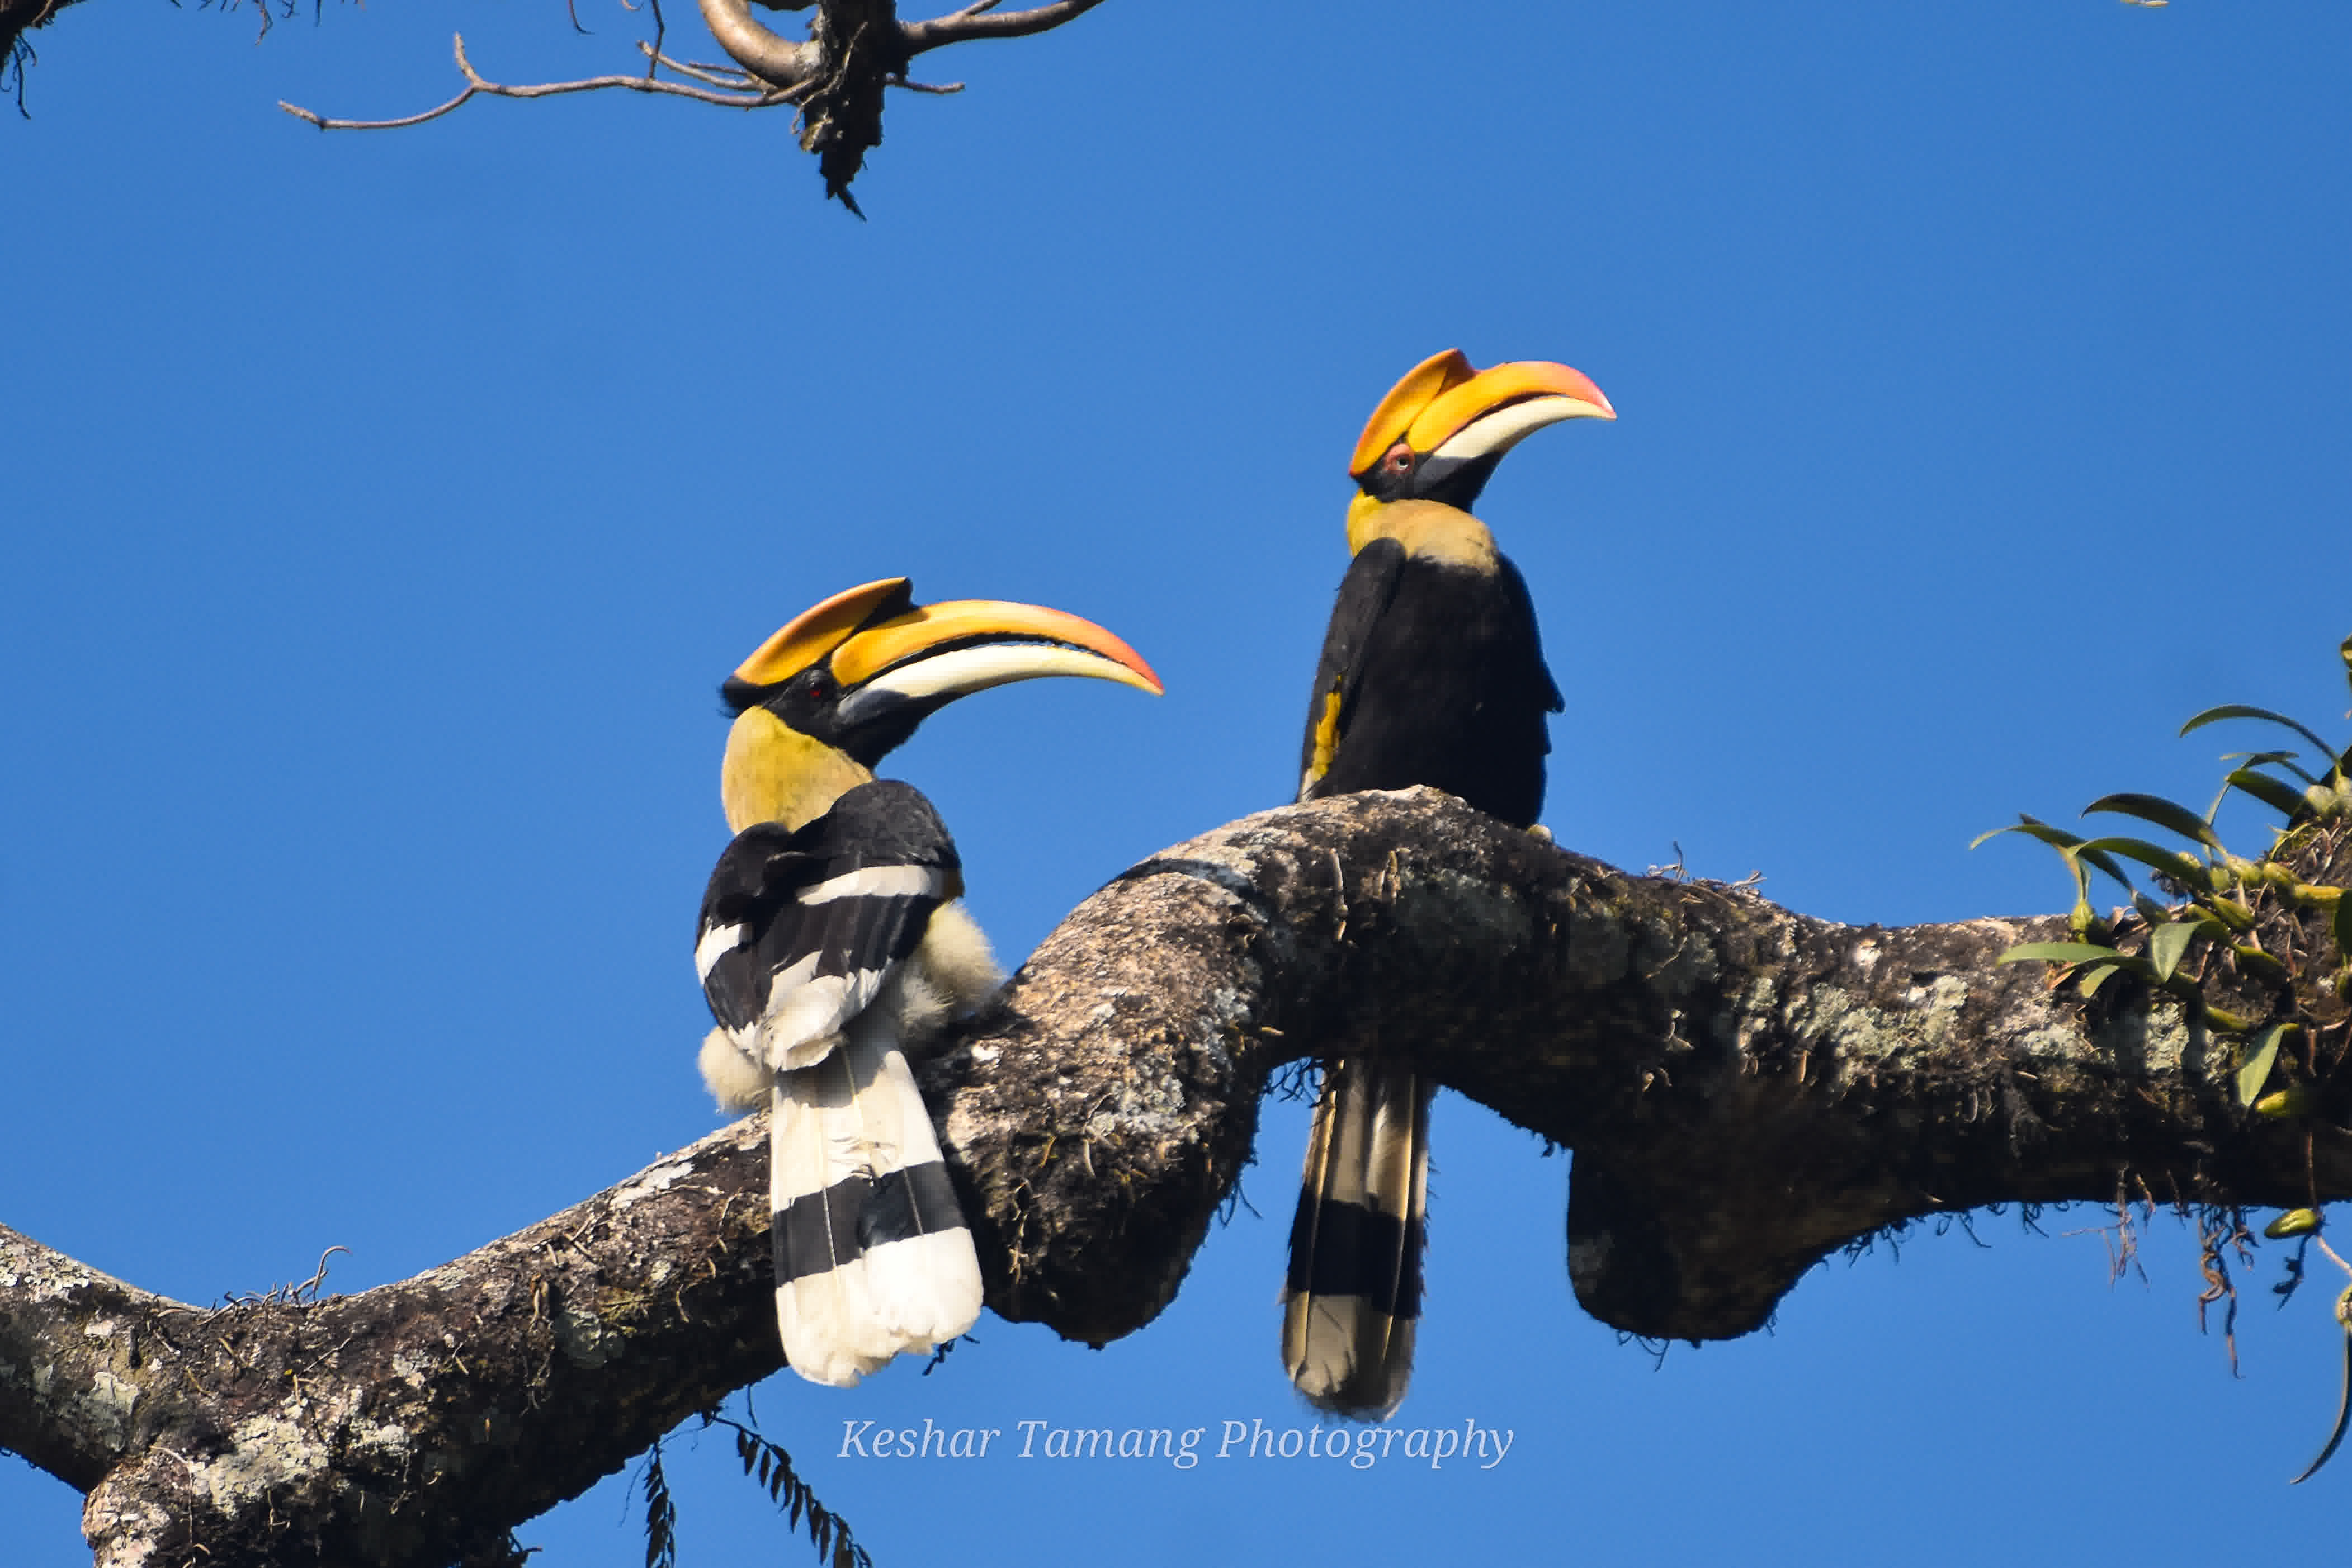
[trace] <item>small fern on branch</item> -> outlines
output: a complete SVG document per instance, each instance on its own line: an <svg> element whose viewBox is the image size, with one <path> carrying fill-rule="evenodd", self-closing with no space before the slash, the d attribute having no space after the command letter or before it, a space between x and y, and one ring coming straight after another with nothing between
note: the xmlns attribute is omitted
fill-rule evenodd
<svg viewBox="0 0 2352 1568"><path fill-rule="evenodd" d="M713 1410L699 1415L700 1428L722 1427L730 1432L745 1477L753 1479L787 1519L788 1529L805 1527L819 1562L832 1568L874 1568L871 1555L855 1539L846 1521L824 1506L794 1469L788 1451L764 1437L755 1427ZM662 1442L657 1439L647 1454L644 1473L646 1500L646 1568L677 1568L675 1504L662 1466Z"/></svg>

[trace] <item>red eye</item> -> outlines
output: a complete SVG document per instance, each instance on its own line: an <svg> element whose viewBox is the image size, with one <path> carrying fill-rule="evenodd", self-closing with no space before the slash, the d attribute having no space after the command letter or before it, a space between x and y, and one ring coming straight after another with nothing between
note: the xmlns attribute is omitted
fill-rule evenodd
<svg viewBox="0 0 2352 1568"><path fill-rule="evenodd" d="M1392 474L1408 474L1413 466L1414 455L1409 444L1401 440L1386 453L1381 461L1381 468Z"/></svg>
<svg viewBox="0 0 2352 1568"><path fill-rule="evenodd" d="M823 692L822 681L813 676L806 683L805 691L808 698L813 701L821 699Z"/></svg>

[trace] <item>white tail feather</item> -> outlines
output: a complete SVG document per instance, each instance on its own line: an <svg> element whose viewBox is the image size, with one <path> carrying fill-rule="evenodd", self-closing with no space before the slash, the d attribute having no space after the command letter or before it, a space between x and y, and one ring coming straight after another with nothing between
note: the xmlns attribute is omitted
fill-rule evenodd
<svg viewBox="0 0 2352 1568"><path fill-rule="evenodd" d="M863 1248L855 1219L842 1219L829 1240L837 1263L825 1268L821 1238L816 1258L795 1259L803 1273L777 1288L779 1327L788 1361L806 1378L838 1386L851 1385L902 1352L926 1351L969 1330L981 1310L981 1281L970 1234L948 1200L944 1213L911 1181L903 1188L923 1231ZM940 1156L926 1110L898 1042L895 1009L877 1006L856 1019L827 1057L814 1066L776 1075L772 1092L772 1195L776 1211L855 1177L877 1179L916 1167L937 1166Z"/></svg>

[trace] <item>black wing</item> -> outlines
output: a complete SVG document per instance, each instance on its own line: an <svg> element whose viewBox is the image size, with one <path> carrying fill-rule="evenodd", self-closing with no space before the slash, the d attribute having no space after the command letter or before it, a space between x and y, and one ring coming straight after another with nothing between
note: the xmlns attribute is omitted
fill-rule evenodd
<svg viewBox="0 0 2352 1568"><path fill-rule="evenodd" d="M1339 589L1315 678L1302 749L1299 798L1306 799L1328 768L1349 719L1349 707L1358 689L1373 633L1394 597L1407 560L1405 548L1394 539L1374 539L1355 554Z"/></svg>
<svg viewBox="0 0 2352 1568"><path fill-rule="evenodd" d="M745 1052L776 1068L807 1064L786 1059L794 1048L835 1034L874 1000L894 968L919 945L932 910L961 893L960 861L944 825L920 792L898 781L878 781L850 790L824 816L794 831L772 822L748 827L727 847L709 882L698 929L697 963L713 1014Z"/></svg>
<svg viewBox="0 0 2352 1568"><path fill-rule="evenodd" d="M1505 602L1509 607L1507 624L1523 629L1524 647L1518 657L1530 687L1538 687L1544 712L1562 712L1566 705L1542 655L1538 625L1529 592L1519 571L1508 558L1497 555L1497 572L1503 585Z"/></svg>

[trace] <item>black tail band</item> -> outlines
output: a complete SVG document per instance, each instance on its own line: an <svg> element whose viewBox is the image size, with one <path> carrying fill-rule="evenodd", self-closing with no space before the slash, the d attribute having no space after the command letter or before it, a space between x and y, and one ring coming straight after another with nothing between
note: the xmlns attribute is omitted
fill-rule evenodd
<svg viewBox="0 0 2352 1568"><path fill-rule="evenodd" d="M877 1247L965 1226L943 1163L936 1160L872 1176L851 1175L817 1193L803 1194L775 1214L772 1233L776 1283L780 1285L839 1268Z"/></svg>
<svg viewBox="0 0 2352 1568"><path fill-rule="evenodd" d="M1420 1219L1406 1221L1358 1204L1303 1197L1294 1218L1286 1288L1289 1294L1307 1293L1318 1298L1361 1297L1379 1311L1398 1319L1418 1318L1421 1310L1423 1226Z"/></svg>

